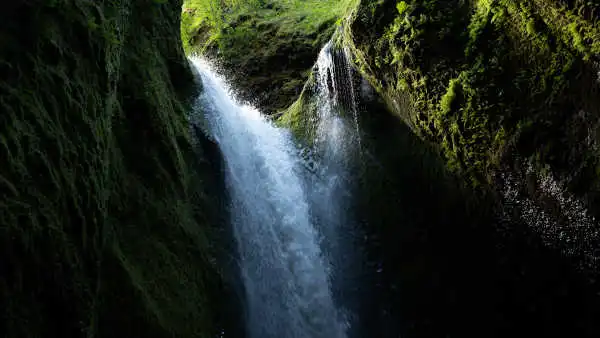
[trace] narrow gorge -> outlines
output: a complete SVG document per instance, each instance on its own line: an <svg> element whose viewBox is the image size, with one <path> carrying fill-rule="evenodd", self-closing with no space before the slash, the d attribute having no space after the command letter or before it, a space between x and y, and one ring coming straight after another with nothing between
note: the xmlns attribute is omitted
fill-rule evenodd
<svg viewBox="0 0 600 338"><path fill-rule="evenodd" d="M101 0L30 0L6 4L0 14L0 258L0 337L360 338L549 337L597 338L600 334L600 149L600 5L585 0Z"/></svg>

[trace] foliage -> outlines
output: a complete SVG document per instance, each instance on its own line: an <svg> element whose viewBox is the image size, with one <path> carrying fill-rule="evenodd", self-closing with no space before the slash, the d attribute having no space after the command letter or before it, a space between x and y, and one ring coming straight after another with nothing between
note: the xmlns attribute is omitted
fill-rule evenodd
<svg viewBox="0 0 600 338"><path fill-rule="evenodd" d="M338 21L352 1L346 0L278 0L232 3L213 1L187 0L183 10L182 33L186 53L199 53L217 60L228 77L240 91L239 95L244 99L253 103L269 113L279 111L289 106L298 96L320 49L332 35Z"/></svg>
<svg viewBox="0 0 600 338"><path fill-rule="evenodd" d="M329 0L323 1L311 0L307 1L293 0L286 1L278 0L254 0L248 1L226 0L186 0L183 9L183 16L182 33L191 38L203 24L210 29L210 35L216 40L227 38L222 35L234 33L230 30L237 30L238 34L251 34L249 25L244 25L244 21L250 17L256 17L259 25L276 25L281 33L295 33L305 35L309 35L317 31L324 23L334 21L344 12L348 5L348 0ZM184 45L189 52L198 47L206 47L209 41L196 41L184 39ZM238 28L239 23L245 26Z"/></svg>

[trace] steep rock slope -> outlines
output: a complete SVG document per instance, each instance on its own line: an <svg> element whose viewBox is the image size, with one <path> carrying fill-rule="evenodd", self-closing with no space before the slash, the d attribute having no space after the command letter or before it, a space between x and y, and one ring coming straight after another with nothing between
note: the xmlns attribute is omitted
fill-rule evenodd
<svg viewBox="0 0 600 338"><path fill-rule="evenodd" d="M559 248L567 255L576 259L580 268L593 275L599 271L597 248L600 244L600 230L594 218L600 214L598 201L599 183L598 125L600 110L600 7L588 1L486 1L395 1L362 1L345 25L344 42L353 50L358 66L386 101L388 107L406 123L423 139L436 146L450 169L472 187L491 187L508 212L537 232L549 246Z"/></svg>
<svg viewBox="0 0 600 338"><path fill-rule="evenodd" d="M216 206L210 184L214 170L209 160L219 158L206 139L199 142L206 146L193 151L184 114L186 93L194 86L179 38L180 1L129 1L37 0L11 2L4 5L0 17L0 185L0 332L3 337L213 337L219 321L216 317L220 282L216 268L210 261L211 248L206 238L215 219Z"/></svg>

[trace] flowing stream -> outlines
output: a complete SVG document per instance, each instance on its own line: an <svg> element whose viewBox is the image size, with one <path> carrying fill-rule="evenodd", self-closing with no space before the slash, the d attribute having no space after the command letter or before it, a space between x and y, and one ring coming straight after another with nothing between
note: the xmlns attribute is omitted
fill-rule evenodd
<svg viewBox="0 0 600 338"><path fill-rule="evenodd" d="M294 142L289 131L275 126L252 107L237 101L226 82L203 59L193 59L192 63L199 74L203 89L198 98L193 120L202 122L203 128L218 144L225 162L225 181L228 194L231 227L237 244L239 267L245 295L246 334L252 338L342 338L350 336L351 316L344 300L352 280L351 265L357 254L353 252L348 209L351 201L346 167L347 147L355 143L354 126L350 126L334 114L337 91L327 80L334 76L334 62L327 46L320 56L317 67L320 106L315 150L321 154L317 170L306 170L306 157L300 156L301 150Z"/></svg>

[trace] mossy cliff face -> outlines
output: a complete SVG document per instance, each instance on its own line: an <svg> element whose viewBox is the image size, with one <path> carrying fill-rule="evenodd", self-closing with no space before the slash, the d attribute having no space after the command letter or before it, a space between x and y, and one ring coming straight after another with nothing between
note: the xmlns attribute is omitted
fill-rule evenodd
<svg viewBox="0 0 600 338"><path fill-rule="evenodd" d="M389 108L409 125L415 134L438 148L450 170L459 175L467 186L493 190L506 208L538 233L548 245L559 248L578 260L581 268L594 274L598 269L596 248L600 240L598 226L594 218L600 214L599 194L600 190L598 140L600 105L600 37L599 6L587 1L435 1L385 1L362 1L345 24L344 42L352 49L359 68L384 98Z"/></svg>
<svg viewBox="0 0 600 338"><path fill-rule="evenodd" d="M215 218L210 187L212 168L209 155L198 148L199 161L192 150L185 115L185 91L192 88L191 76L179 37L179 18L182 4L178 1L97 1L59 0L6 3L0 14L0 104L2 108L0 119L0 258L0 330L2 337L133 337L213 337L218 321L215 317L219 284L217 271L211 262L207 236Z"/></svg>

